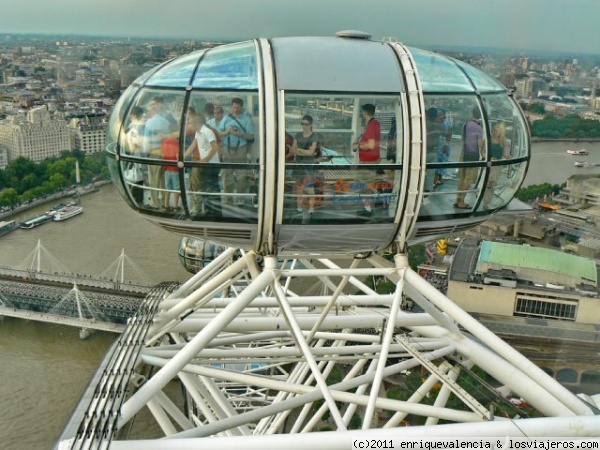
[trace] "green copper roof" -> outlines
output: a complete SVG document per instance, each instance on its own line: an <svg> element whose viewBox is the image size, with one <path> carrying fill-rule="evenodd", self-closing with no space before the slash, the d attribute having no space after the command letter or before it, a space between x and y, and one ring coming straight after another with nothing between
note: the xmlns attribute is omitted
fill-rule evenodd
<svg viewBox="0 0 600 450"><path fill-rule="evenodd" d="M494 264L508 268L511 266L534 269L557 273L579 279L584 279L588 282L597 283L597 271L594 261L578 256L551 249L537 247L516 245L487 241L482 241L481 250L479 256L479 262Z"/></svg>

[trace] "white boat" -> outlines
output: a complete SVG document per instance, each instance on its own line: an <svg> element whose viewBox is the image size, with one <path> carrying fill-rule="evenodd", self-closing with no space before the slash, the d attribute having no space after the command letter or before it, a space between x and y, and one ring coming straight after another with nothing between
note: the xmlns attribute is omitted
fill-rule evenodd
<svg viewBox="0 0 600 450"><path fill-rule="evenodd" d="M82 213L83 211L83 207L75 205L76 206L69 206L55 213L52 218L53 221L62 221L67 220Z"/></svg>
<svg viewBox="0 0 600 450"><path fill-rule="evenodd" d="M567 154L574 155L588 155L589 153L587 149L578 149L580 150L572 149L568 149L567 152Z"/></svg>
<svg viewBox="0 0 600 450"><path fill-rule="evenodd" d="M581 161L576 161L575 163L574 161L574 166L577 167L589 167L589 163Z"/></svg>

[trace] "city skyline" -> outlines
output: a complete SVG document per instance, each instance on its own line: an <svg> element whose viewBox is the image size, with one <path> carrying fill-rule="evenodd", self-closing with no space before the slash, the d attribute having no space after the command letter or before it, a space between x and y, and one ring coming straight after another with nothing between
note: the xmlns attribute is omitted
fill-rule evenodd
<svg viewBox="0 0 600 450"><path fill-rule="evenodd" d="M596 25L596 19L600 14L600 3L593 0L577 0L570 2L559 0L505 0L493 3L483 3L477 0L457 0L443 3L435 0L381 0L374 2L355 0L329 0L325 2L306 0L300 4L276 0L229 0L218 3L201 0L174 0L168 3L157 0L130 0L126 3L110 0L99 2L82 2L78 0L54 0L50 3L42 0L32 0L26 3L13 1L3 7L0 28L5 33L20 33L146 37L163 38L191 38L201 40L241 40L257 37L274 37L296 35L330 35L340 30L355 29L366 31L375 38L394 37L406 44L420 46L473 46L581 53L598 53L597 43L600 39L600 32Z"/></svg>

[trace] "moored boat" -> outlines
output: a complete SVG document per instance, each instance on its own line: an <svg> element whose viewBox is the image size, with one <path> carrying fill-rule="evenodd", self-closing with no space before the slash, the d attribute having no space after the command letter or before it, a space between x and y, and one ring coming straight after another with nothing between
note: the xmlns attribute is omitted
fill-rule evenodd
<svg viewBox="0 0 600 450"><path fill-rule="evenodd" d="M41 225L51 220L52 216L48 214L45 213L26 220L22 222L21 221L20 228L23 229L31 229Z"/></svg>
<svg viewBox="0 0 600 450"><path fill-rule="evenodd" d="M17 229L18 225L16 221L14 220L10 220L12 221L0 221L0 236L3 236Z"/></svg>
<svg viewBox="0 0 600 450"><path fill-rule="evenodd" d="M52 219L55 221L62 221L67 220L80 214L83 212L83 208L81 206L73 205L74 206L69 206L54 213Z"/></svg>

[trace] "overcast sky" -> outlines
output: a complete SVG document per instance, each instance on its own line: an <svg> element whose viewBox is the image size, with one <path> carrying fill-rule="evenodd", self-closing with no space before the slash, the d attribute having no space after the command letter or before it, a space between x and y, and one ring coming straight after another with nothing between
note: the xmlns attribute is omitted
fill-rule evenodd
<svg viewBox="0 0 600 450"><path fill-rule="evenodd" d="M238 40L256 37L269 37L299 35L331 35L340 30L353 29L367 31L377 38L392 36L409 45L448 45L485 46L600 53L600 0L295 0L14 0L0 0L0 32L13 33L88 34L194 38L200 40Z"/></svg>

